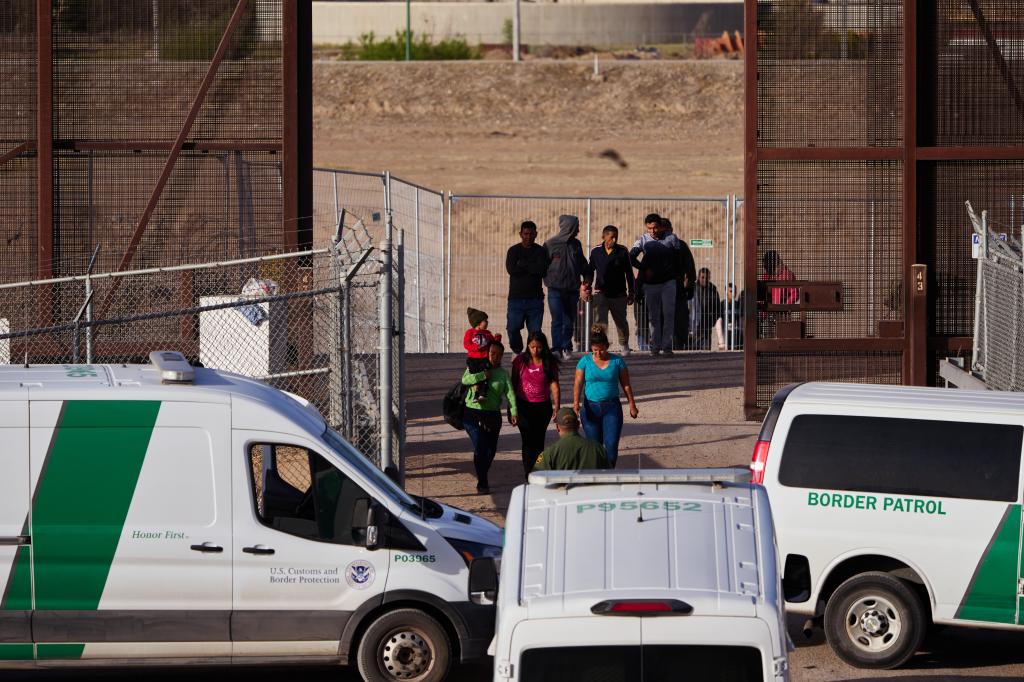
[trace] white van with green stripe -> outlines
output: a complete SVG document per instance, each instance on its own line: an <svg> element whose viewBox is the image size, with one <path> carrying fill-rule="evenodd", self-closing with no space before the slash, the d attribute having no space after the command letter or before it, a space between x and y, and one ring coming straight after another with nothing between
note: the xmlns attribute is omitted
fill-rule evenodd
<svg viewBox="0 0 1024 682"><path fill-rule="evenodd" d="M453 662L484 656L493 633L494 607L467 601L468 563L478 556L500 556L501 530L486 520L434 502L410 497L349 445L307 403L252 379L189 365L178 353L153 353L151 365L0 366L0 667L189 662L296 662L357 664L365 680L443 680Z"/></svg>
<svg viewBox="0 0 1024 682"><path fill-rule="evenodd" d="M787 610L822 622L830 645L850 665L868 668L896 668L915 654L930 624L1006 629L1024 629L1024 587L1021 465L1024 440L1024 395L998 392L841 384L809 383L789 386L777 394L764 421L751 463L752 475L768 489L782 561Z"/></svg>

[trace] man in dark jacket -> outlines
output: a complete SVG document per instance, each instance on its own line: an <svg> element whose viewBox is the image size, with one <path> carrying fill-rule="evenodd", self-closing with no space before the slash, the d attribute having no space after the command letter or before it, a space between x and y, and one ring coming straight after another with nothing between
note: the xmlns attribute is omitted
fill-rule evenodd
<svg viewBox="0 0 1024 682"><path fill-rule="evenodd" d="M551 324L551 349L567 361L571 356L574 327L581 291L587 292L583 279L587 271L587 264L580 241L576 237L579 231L579 220L577 216L563 215L559 217L559 233L544 243L544 247L547 251L551 260L544 282L548 289L548 304L552 319Z"/></svg>
<svg viewBox="0 0 1024 682"><path fill-rule="evenodd" d="M627 306L633 305L635 298L635 281L628 251L624 246L618 244L619 229L613 225L607 225L602 232L602 243L591 251L587 279L588 286L593 281L592 293L595 310L595 321L607 327L609 310L615 323L619 343L623 354L629 354L629 328L626 310Z"/></svg>
<svg viewBox="0 0 1024 682"><path fill-rule="evenodd" d="M689 338L689 302L692 298L696 279L695 263L691 252L686 242L685 236L678 237L680 265L679 270L679 276L676 283L676 308L673 345L676 350L684 350L688 348ZM662 217L662 226L664 234L674 234L672 223L668 218Z"/></svg>
<svg viewBox="0 0 1024 682"><path fill-rule="evenodd" d="M647 232L636 241L630 251L631 262L638 271L638 279L643 282L645 300L650 318L651 328L650 353L656 356L660 353L672 355L673 338L675 326L676 304L676 281L680 276L680 253L679 241L674 235L664 233L660 215L650 213L644 220Z"/></svg>
<svg viewBox="0 0 1024 682"><path fill-rule="evenodd" d="M541 331L543 322L543 295L542 281L547 271L550 261L547 251L543 246L536 243L537 227L533 221L524 221L520 228L521 243L514 245L508 249L506 256L506 269L509 275L509 288L507 308L507 328L509 341L512 352L519 355L524 349L521 331L525 323L528 333Z"/></svg>

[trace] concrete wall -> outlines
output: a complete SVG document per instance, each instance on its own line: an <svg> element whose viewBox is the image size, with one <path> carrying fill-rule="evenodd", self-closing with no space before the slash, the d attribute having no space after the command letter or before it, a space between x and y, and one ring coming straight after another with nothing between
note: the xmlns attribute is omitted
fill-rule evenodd
<svg viewBox="0 0 1024 682"><path fill-rule="evenodd" d="M651 3L587 4L551 4L521 3L522 41L524 45L581 45L600 46L682 42L696 35L717 35L724 31L743 30L743 4L736 2ZM412 28L414 35L425 34L436 40L462 36L471 44L483 43L494 44L504 43L503 26L512 17L514 4L510 3L429 2L412 4ZM404 2L313 2L313 44L340 44L350 41L357 42L360 36L371 31L378 37L390 36L405 29L406 11Z"/></svg>

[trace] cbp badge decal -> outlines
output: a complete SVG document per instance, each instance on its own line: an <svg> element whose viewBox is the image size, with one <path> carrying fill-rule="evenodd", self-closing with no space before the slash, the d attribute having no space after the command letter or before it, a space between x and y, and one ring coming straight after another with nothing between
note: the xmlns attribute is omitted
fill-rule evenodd
<svg viewBox="0 0 1024 682"><path fill-rule="evenodd" d="M375 577L375 569L369 562L362 560L356 560L349 564L346 570L346 581L349 586L355 589L365 589L371 586Z"/></svg>

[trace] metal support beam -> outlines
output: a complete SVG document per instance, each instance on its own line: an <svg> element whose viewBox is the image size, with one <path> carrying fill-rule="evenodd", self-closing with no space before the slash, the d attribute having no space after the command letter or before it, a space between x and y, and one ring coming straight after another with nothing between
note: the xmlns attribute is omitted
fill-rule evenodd
<svg viewBox="0 0 1024 682"><path fill-rule="evenodd" d="M37 274L41 279L50 277L54 274L53 225L54 192L53 175L53 87L52 0L37 0L37 118L36 122L37 150ZM39 319L46 325L51 324L46 311L39 310L47 319Z"/></svg>
<svg viewBox="0 0 1024 682"><path fill-rule="evenodd" d="M1009 68L1004 55L993 34L978 0L967 0L969 5L981 32L987 44L998 69L1004 80L1009 92L1015 103L1019 114L1024 115L1024 99Z"/></svg>
<svg viewBox="0 0 1024 682"><path fill-rule="evenodd" d="M2 165L26 152L33 150L36 146L35 142L31 141L26 141L16 146L10 150L0 155L0 165Z"/></svg>
<svg viewBox="0 0 1024 682"><path fill-rule="evenodd" d="M745 79L744 160L744 239L743 249L744 259L743 287L736 287L746 295L743 303L745 312L744 325L744 405L746 419L757 417L757 369L758 335L757 322L757 260L758 226L757 217L758 195L757 100L758 4L757 0L745 0Z"/></svg>

